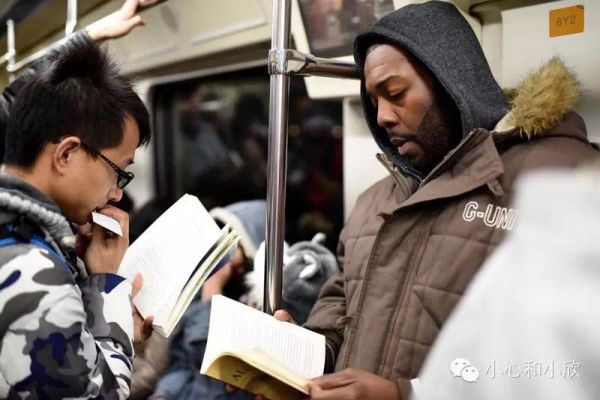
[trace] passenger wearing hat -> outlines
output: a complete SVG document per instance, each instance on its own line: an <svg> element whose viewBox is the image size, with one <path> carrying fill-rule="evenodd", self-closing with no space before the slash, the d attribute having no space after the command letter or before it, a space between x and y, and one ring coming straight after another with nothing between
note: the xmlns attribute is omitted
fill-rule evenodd
<svg viewBox="0 0 600 400"><path fill-rule="evenodd" d="M335 255L323 245L326 238L323 233L317 233L311 241L302 241L289 246L284 243L282 306L288 312L296 322L301 324L305 322L317 298L321 288L328 278L340 271ZM246 275L246 282L251 289L246 303L262 310L263 302L265 251L264 241L259 248L254 261L254 270Z"/></svg>

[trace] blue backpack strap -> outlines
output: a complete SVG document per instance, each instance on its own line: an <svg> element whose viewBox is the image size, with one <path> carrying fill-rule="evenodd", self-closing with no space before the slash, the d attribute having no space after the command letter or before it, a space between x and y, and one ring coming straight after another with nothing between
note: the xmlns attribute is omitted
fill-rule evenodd
<svg viewBox="0 0 600 400"><path fill-rule="evenodd" d="M0 226L0 247L10 246L11 245L29 243L43 248L60 260L60 264L64 267L72 278L75 279L76 275L72 268L71 268L63 255L58 252L46 241L38 234L33 232L33 230L29 227L23 228L24 224L21 220L17 227L12 224L8 224Z"/></svg>
<svg viewBox="0 0 600 400"><path fill-rule="evenodd" d="M7 237L0 239L0 247L2 247L12 245L18 243L17 239L13 237Z"/></svg>

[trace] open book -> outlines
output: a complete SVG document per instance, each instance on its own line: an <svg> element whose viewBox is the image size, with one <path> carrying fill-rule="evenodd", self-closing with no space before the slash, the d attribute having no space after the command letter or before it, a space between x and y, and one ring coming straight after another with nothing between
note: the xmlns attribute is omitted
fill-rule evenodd
<svg viewBox="0 0 600 400"><path fill-rule="evenodd" d="M169 335L204 282L223 256L238 243L239 236L226 225L221 231L197 197L185 194L166 211L128 248L117 273L132 281L137 271L143 275L143 286L133 301L138 310L143 317L154 316L153 328L165 337Z"/></svg>
<svg viewBox="0 0 600 400"><path fill-rule="evenodd" d="M271 316L217 294L212 300L208 341L200 373L225 382L253 393L264 395L267 399L302 399L307 393L308 380L323 375L325 360L325 337L301 327L279 321Z"/></svg>

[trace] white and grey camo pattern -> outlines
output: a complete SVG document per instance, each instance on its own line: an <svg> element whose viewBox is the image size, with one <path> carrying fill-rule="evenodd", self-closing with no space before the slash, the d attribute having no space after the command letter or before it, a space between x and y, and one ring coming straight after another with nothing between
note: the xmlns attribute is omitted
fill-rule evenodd
<svg viewBox="0 0 600 400"><path fill-rule="evenodd" d="M133 324L130 299L131 285L120 276L108 274L93 275L75 281L56 256L33 244L22 243L0 247L0 398L62 399L67 398L96 398L115 399L128 397L131 379L133 351ZM8 194L2 187L4 177L0 175L0 214L7 215L35 214L37 223L55 239L72 236L69 225L61 215L44 207L48 199L38 202L25 193L19 202L19 192L12 188ZM62 248L56 241L52 245Z"/></svg>

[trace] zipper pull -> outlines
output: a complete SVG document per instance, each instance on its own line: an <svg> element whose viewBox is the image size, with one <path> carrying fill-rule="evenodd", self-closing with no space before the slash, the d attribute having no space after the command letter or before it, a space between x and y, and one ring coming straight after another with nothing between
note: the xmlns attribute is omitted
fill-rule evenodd
<svg viewBox="0 0 600 400"><path fill-rule="evenodd" d="M496 197L502 197L505 193L498 179L494 179L494 180L487 182L487 186L492 193Z"/></svg>

